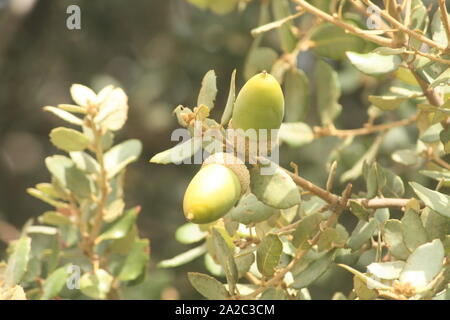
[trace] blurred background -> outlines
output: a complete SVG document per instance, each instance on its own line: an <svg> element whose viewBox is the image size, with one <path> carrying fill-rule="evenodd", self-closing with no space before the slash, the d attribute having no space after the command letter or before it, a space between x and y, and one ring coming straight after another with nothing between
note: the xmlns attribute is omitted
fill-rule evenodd
<svg viewBox="0 0 450 320"><path fill-rule="evenodd" d="M206 272L202 258L176 269L161 270L154 267L158 262L185 251L188 247L175 242L174 231L185 222L182 212L182 197L187 184L198 168L194 165L159 165L147 163L151 156L172 146L169 133L178 126L172 111L179 104L192 107L196 101L202 77L209 69L214 69L218 77L219 96L215 114L222 111L227 96L231 72L236 67L238 88L244 83L242 71L246 55L253 40L250 31L258 22L258 4L252 1L243 12L236 12L222 17L196 8L182 0L144 0L131 2L123 0L0 0L0 220L20 229L25 222L48 209L46 205L26 194L25 189L50 178L44 164L44 157L61 152L49 143L48 134L52 128L61 124L57 118L41 110L43 106L70 102L69 88L72 83L81 83L98 90L110 83L123 88L129 97L130 110L128 123L118 135L116 142L131 138L141 139L144 146L142 157L128 169L125 191L127 206L141 205L143 209L139 221L141 235L151 239L151 265L146 282L127 291L126 296L134 299L199 298L187 281L186 271ZM361 78L357 72L345 65L336 65L342 81L343 93L341 100L345 110L335 126L342 128L359 128L367 119L367 87L375 86L373 80ZM291 161L299 163L301 175L322 186L326 181L326 155L342 141L336 138L324 138L298 149L290 149L283 145L280 155L281 164L287 165ZM381 149L381 163L392 168L393 164L389 157L393 150L407 147L416 141L417 133L413 128L401 128L390 132ZM339 172L348 171L373 141L373 136L359 138L342 153ZM312 290L313 298L329 298L342 281L349 281L351 277L344 270L333 273L335 288L321 287L319 282ZM67 6L75 4L81 8L81 30L68 30L66 26ZM299 65L309 75L314 61L313 55L307 52L300 56ZM280 52L277 38L269 33L265 40L266 44ZM307 123L318 125L318 118L313 109ZM364 190L364 183L360 181L355 183L355 191ZM406 106L399 112L405 115L411 114L411 106ZM347 214L347 224L351 227L356 222ZM401 167L393 167L397 173L403 174ZM5 244L0 243L0 252L4 253ZM401 176L419 181L417 176ZM342 190L342 185L336 184L335 191Z"/></svg>

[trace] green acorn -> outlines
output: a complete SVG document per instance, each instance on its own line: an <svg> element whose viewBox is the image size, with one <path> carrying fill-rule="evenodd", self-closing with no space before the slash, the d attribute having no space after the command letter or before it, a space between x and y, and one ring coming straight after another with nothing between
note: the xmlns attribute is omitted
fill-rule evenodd
<svg viewBox="0 0 450 320"><path fill-rule="evenodd" d="M183 209L186 219L193 223L202 224L209 223L217 220L224 216L231 208L233 208L240 198L248 189L250 177L248 170L242 162L230 154L222 153L217 153L206 159L202 167L199 171L193 178L187 188L184 196L183 205Z"/></svg>

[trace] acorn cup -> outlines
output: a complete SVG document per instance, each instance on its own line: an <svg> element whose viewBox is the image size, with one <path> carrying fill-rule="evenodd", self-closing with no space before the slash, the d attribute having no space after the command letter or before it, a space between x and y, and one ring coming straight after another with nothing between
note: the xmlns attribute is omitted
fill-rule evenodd
<svg viewBox="0 0 450 320"><path fill-rule="evenodd" d="M264 70L247 81L240 91L236 99L230 124L230 129L228 133L228 141L233 144L234 154L246 162L251 162L253 156L263 156L270 155L272 149L276 146L277 136L273 136L272 130L280 128L284 115L284 96L280 85L276 79Z"/></svg>
<svg viewBox="0 0 450 320"><path fill-rule="evenodd" d="M249 188L250 178L249 172L244 163L232 155L225 153L216 153L205 160L200 170L193 178L187 188L184 196L183 205L184 214L187 220L194 223L201 224L210 223L219 219L235 206L241 196L247 192Z"/></svg>

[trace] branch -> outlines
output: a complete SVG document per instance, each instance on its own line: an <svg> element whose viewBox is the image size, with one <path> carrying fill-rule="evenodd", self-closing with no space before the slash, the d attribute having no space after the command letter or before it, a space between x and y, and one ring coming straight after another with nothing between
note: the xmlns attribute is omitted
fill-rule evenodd
<svg viewBox="0 0 450 320"><path fill-rule="evenodd" d="M332 16L321 10L311 5L303 0L294 0L301 8L310 13L324 20L332 23L342 28L348 32L370 41L386 47L392 47L392 41L389 39L381 36L375 35L368 33L364 30L342 21L337 14Z"/></svg>
<svg viewBox="0 0 450 320"><path fill-rule="evenodd" d="M394 26L400 30L406 33L412 37L430 46L438 49L442 51L444 51L448 48L442 46L438 43L421 34L411 30L394 18L384 10L374 4L372 1L368 0L364 0L364 2L368 5L373 7L377 9L377 10L383 18L389 22Z"/></svg>
<svg viewBox="0 0 450 320"><path fill-rule="evenodd" d="M307 254L309 250L299 249L296 254L296 255L289 263L286 267L282 269L277 273L268 281L251 293L247 295L239 297L241 299L250 299L255 298L267 288L275 285L279 283L290 270L294 267L296 263L300 260ZM317 244L323 231L331 227L336 222L340 215L345 209L347 206L348 201L351 194L352 185L349 183L343 193L343 197L340 199L339 203L336 203L336 208L332 215L328 219L311 240L309 241L310 247L312 247Z"/></svg>
<svg viewBox="0 0 450 320"><path fill-rule="evenodd" d="M393 128L409 125L417 120L418 115L416 114L408 118L393 122L385 124L375 125L368 124L363 128L343 130L337 129L333 127L324 127L326 128L319 127L315 127L314 129L316 137L319 138L329 136L336 136L342 138L350 136L355 136L371 134L376 132L389 130Z"/></svg>

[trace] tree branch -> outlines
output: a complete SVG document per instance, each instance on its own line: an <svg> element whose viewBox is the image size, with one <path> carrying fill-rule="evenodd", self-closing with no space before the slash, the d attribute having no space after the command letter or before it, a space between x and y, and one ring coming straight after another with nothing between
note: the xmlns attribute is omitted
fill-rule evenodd
<svg viewBox="0 0 450 320"><path fill-rule="evenodd" d="M332 23L342 28L348 32L370 41L386 47L392 47L392 41L389 39L381 36L375 35L368 33L364 30L344 22L339 18L337 14L332 16L311 5L303 0L294 0L301 8L310 13L324 20Z"/></svg>
<svg viewBox="0 0 450 320"><path fill-rule="evenodd" d="M405 126L415 122L417 119L418 115L416 114L408 118L393 122L385 124L375 125L368 124L363 128L343 130L337 129L333 127L314 127L315 134L317 138L328 136L335 136L343 138L350 136L355 136L371 134L376 132L389 130L393 128Z"/></svg>

